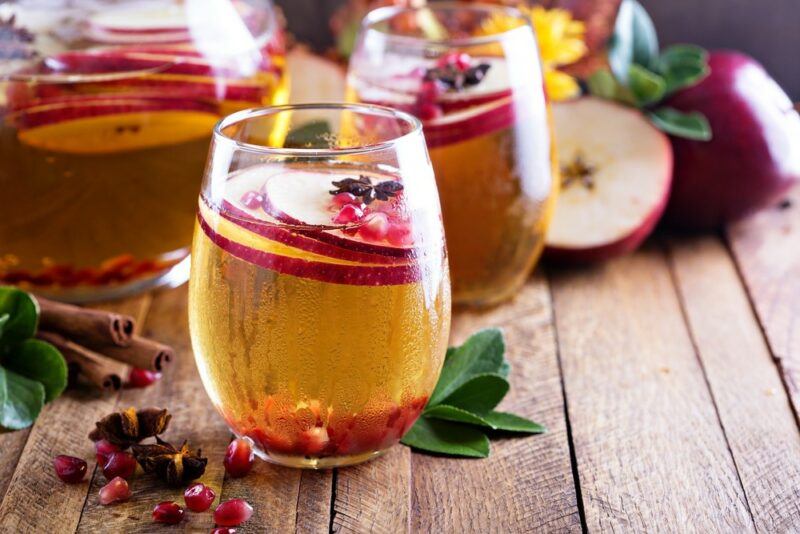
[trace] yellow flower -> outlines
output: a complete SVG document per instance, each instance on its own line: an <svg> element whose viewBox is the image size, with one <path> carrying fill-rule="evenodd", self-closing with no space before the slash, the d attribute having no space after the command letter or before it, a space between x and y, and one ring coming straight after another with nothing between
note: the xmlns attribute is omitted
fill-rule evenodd
<svg viewBox="0 0 800 534"><path fill-rule="evenodd" d="M536 33L546 85L550 98L555 101L564 100L577 95L580 90L577 80L558 70L559 67L574 63L586 54L587 48L584 41L585 31L585 23L573 19L569 11L562 9L546 9L540 6L529 7L519 6L519 10L530 18ZM520 20L510 15L496 14L482 23L481 33L485 35L499 34L520 26Z"/></svg>

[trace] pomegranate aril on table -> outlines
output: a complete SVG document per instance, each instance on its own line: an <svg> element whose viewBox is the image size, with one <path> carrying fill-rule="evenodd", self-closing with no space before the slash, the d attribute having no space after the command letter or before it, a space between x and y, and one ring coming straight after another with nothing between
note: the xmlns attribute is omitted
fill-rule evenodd
<svg viewBox="0 0 800 534"><path fill-rule="evenodd" d="M235 478L242 477L249 473L253 466L254 460L254 452L250 440L243 438L236 438L228 446L224 460L224 465L226 472Z"/></svg>
<svg viewBox="0 0 800 534"><path fill-rule="evenodd" d="M57 476L64 482L72 484L82 481L87 471L87 462L82 459L65 455L59 455L54 458L54 466Z"/></svg>
<svg viewBox="0 0 800 534"><path fill-rule="evenodd" d="M216 509L214 513L214 521L218 526L229 527L235 527L249 520L253 512L252 506L243 499L231 499L220 504Z"/></svg>
<svg viewBox="0 0 800 534"><path fill-rule="evenodd" d="M197 483L188 487L184 493L184 500L187 508L194 512L203 512L209 509L216 496L214 491L207 486L201 483Z"/></svg>
<svg viewBox="0 0 800 534"><path fill-rule="evenodd" d="M161 373L159 372L138 368L132 368L128 378L127 386L131 388L144 388L150 386L161 378Z"/></svg>
<svg viewBox="0 0 800 534"><path fill-rule="evenodd" d="M183 519L185 514L184 510L176 503L167 501L168 502L161 502L154 507L152 514L153 520L158 523L168 524L172 525L180 523Z"/></svg>
<svg viewBox="0 0 800 534"><path fill-rule="evenodd" d="M121 451L120 447L104 439L100 439L94 443L94 446L96 454L96 460L99 466L104 466L106 464L110 455L115 452Z"/></svg>
<svg viewBox="0 0 800 534"><path fill-rule="evenodd" d="M127 501L132 496L127 481L120 477L116 477L99 490L99 500L101 505L109 505L114 503Z"/></svg>
<svg viewBox="0 0 800 534"><path fill-rule="evenodd" d="M120 451L118 452L112 452L107 458L107 460L103 467L103 474L107 480L119 477L126 479L130 478L134 473L136 469L137 463L133 455L127 452Z"/></svg>

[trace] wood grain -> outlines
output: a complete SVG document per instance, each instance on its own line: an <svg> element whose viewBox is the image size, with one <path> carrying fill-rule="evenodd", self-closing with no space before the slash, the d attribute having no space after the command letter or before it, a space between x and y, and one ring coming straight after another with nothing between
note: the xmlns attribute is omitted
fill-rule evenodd
<svg viewBox="0 0 800 534"><path fill-rule="evenodd" d="M192 447L199 447L209 459L205 474L199 480L214 489L218 496L221 492L224 473L222 462L230 434L227 428L212 406L202 387L197 373L189 343L186 309L187 301L186 286L176 289L156 292L142 334L173 346L176 352L176 362L166 370L162 379L150 388L125 390L121 392L115 409L156 406L167 408L173 417L164 439L178 445L187 439ZM78 532L146 532L175 531L175 527L160 527L151 520L152 509L158 502L173 501L183 505L183 488L170 489L162 482L149 475L139 474L130 481L133 497L129 502L108 507L99 504L98 491L106 482L99 469L95 474L78 528ZM187 519L180 525L187 531L210 531L214 523L210 513L199 514L187 513Z"/></svg>
<svg viewBox="0 0 800 534"><path fill-rule="evenodd" d="M30 433L30 429L26 429L15 431L0 431L0 472L0 503L5 495L14 472Z"/></svg>
<svg viewBox="0 0 800 534"><path fill-rule="evenodd" d="M410 511L411 451L403 445L396 445L380 457L369 462L338 470L333 513L332 528L333 532L346 532L359 533L363 532L386 533L408 532L409 527Z"/></svg>
<svg viewBox="0 0 800 534"><path fill-rule="evenodd" d="M65 484L57 478L52 466L53 458L60 453L85 458L90 466L94 466L94 453L87 435L95 421L113 408L116 397L98 392L74 389L45 407L31 430L0 508L0 532L73 532L78 523L89 485L85 483L70 485ZM141 323L149 304L149 296L143 296L101 307L131 315ZM12 451L3 450L2 455L14 456Z"/></svg>
<svg viewBox="0 0 800 534"><path fill-rule="evenodd" d="M500 408L530 417L548 428L547 434L494 441L490 458L482 460L456 459L414 454L412 459L413 469L412 532L521 532L525 531L578 532L581 528L577 499L571 466L562 389L552 321L552 310L547 284L543 276L537 274L520 292L513 302L483 313L462 313L457 316L453 328L453 343L459 343L476 330L490 325L504 328L507 345L507 355L512 364L512 388Z"/></svg>
<svg viewBox="0 0 800 534"><path fill-rule="evenodd" d="M662 251L648 248L628 257L585 270L562 270L551 277L563 375L586 521L589 531L642 532L656 530L670 532L751 532L753 524L728 446L682 317L678 299Z"/></svg>
<svg viewBox="0 0 800 534"><path fill-rule="evenodd" d="M800 186L789 195L787 204L765 210L748 219L733 225L728 229L728 240L740 271L749 291L750 297L768 341L773 355L779 365L796 414L800 414Z"/></svg>
<svg viewBox="0 0 800 534"><path fill-rule="evenodd" d="M785 391L730 255L717 237L705 237L694 239L670 240L670 250L673 269L694 342L702 362L745 492L757 529L763 532L788 532L800 528L800 436Z"/></svg>

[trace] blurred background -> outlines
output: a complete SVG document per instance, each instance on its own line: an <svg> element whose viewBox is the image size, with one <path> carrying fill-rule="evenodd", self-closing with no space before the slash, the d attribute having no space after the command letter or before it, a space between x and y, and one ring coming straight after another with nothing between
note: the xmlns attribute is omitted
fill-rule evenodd
<svg viewBox="0 0 800 534"><path fill-rule="evenodd" d="M641 0L654 20L663 43L692 42L708 48L732 48L746 52L758 59L778 81L795 101L800 101L800 71L797 67L797 52L800 48L800 0ZM333 45L334 39L330 30L330 20L340 9L366 6L370 2L359 0L276 0L286 15L290 31L301 40L308 43L318 50L323 50ZM617 4L616 0L555 0L540 3L570 7L581 4L580 9L585 12L600 12L608 9L609 4Z"/></svg>

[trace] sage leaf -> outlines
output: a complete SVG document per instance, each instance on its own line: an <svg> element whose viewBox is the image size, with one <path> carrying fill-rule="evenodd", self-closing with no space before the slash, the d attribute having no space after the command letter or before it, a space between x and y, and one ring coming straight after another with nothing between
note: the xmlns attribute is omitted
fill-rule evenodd
<svg viewBox="0 0 800 534"><path fill-rule="evenodd" d="M629 87L636 100L639 107L645 106L659 101L664 97L666 89L666 82L661 76L653 72L635 64L630 66L629 79Z"/></svg>
<svg viewBox="0 0 800 534"><path fill-rule="evenodd" d="M509 413L493 411L480 416L481 418L491 425L493 429L510 432L527 433L533 434L547 432L545 427L526 418Z"/></svg>
<svg viewBox="0 0 800 534"><path fill-rule="evenodd" d="M5 389L6 395L3 403L0 407L0 426L13 430L22 429L31 426L40 413L45 401L45 390L42 384L24 377L0 366L0 390Z"/></svg>
<svg viewBox="0 0 800 534"><path fill-rule="evenodd" d="M657 128L671 135L697 141L710 141L713 136L710 124L704 115L698 112L688 113L684 113L675 109L667 107L662 107L648 114L651 121Z"/></svg>
<svg viewBox="0 0 800 534"><path fill-rule="evenodd" d="M52 345L43 341L35 339L29 339L11 348L4 360L4 364L7 369L43 385L45 392L45 402L50 402L59 396L67 386L68 371L66 362L60 352Z"/></svg>
<svg viewBox="0 0 800 534"><path fill-rule="evenodd" d="M496 428L488 420L481 416L451 405L441 404L425 410L423 416L425 417L464 423L491 428Z"/></svg>
<svg viewBox="0 0 800 534"><path fill-rule="evenodd" d="M421 417L401 441L405 445L424 451L449 455L479 458L484 458L488 456L490 451L490 444L487 436L479 430L471 426Z"/></svg>
<svg viewBox="0 0 800 534"><path fill-rule="evenodd" d="M327 120L314 120L292 129L286 136L284 143L284 148L330 148L330 143L331 126Z"/></svg>
<svg viewBox="0 0 800 534"><path fill-rule="evenodd" d="M510 388L509 382L502 376L495 374L482 374L474 377L463 384L441 402L456 407L475 413L488 412L498 405Z"/></svg>

